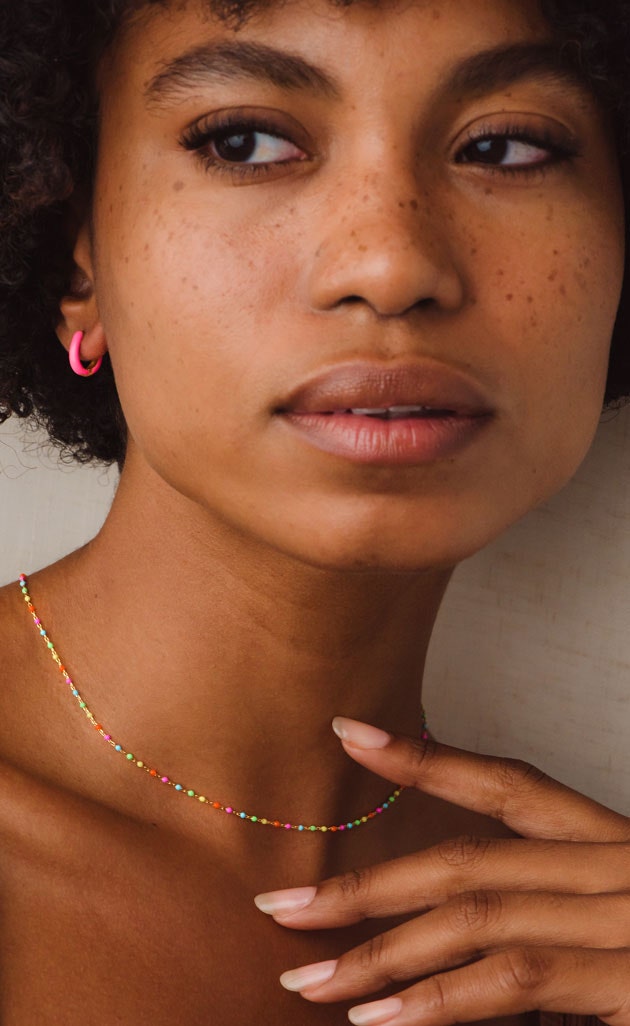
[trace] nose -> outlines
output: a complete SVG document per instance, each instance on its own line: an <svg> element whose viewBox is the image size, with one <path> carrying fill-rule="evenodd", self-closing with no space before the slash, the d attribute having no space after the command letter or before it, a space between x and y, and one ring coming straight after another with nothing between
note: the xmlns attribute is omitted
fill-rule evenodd
<svg viewBox="0 0 630 1026"><path fill-rule="evenodd" d="M309 285L311 309L318 311L331 311L353 303L361 303L380 316L400 316L415 308L432 306L444 310L456 310L464 303L466 291L464 277L457 265L455 240L449 237L449 221L443 209L432 203L431 194L421 195L413 175L396 175L392 172L368 176L360 188L345 189L341 182L327 196L327 215L317 237L319 241L311 267Z"/></svg>

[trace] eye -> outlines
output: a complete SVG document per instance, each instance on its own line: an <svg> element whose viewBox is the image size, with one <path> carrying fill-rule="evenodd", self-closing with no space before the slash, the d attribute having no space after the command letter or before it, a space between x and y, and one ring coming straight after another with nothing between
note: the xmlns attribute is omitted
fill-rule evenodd
<svg viewBox="0 0 630 1026"><path fill-rule="evenodd" d="M559 140L546 131L535 132L527 131L522 128L511 127L506 129L481 132L474 138L468 141L456 156L456 163L475 165L499 172L525 173L557 164L577 156L577 148L569 144L568 140Z"/></svg>
<svg viewBox="0 0 630 1026"><path fill-rule="evenodd" d="M235 163L255 164L278 163L286 160L297 159L301 158L301 152L289 141L266 132L241 127L236 131L229 129L216 134L209 141L209 145L220 159L226 162Z"/></svg>
<svg viewBox="0 0 630 1026"><path fill-rule="evenodd" d="M461 162L507 167L530 166L545 163L550 157L549 149L542 145L522 139L495 136L480 139L469 145L462 153Z"/></svg>
<svg viewBox="0 0 630 1026"><path fill-rule="evenodd" d="M254 120L220 115L213 119L198 123L190 128L180 142L184 148L197 154L208 170L240 176L262 174L269 169L305 159L305 152L281 132L278 126L266 123L258 118Z"/></svg>

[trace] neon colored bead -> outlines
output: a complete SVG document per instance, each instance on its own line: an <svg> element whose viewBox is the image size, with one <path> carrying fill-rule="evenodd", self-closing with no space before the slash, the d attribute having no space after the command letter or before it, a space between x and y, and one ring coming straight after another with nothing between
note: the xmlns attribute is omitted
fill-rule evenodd
<svg viewBox="0 0 630 1026"><path fill-rule="evenodd" d="M125 755L127 761L135 763L138 768L144 769L154 778L159 778L162 783L172 786L179 792L185 790L181 784L173 785L169 777L159 775L157 770L148 768L142 760L136 760L133 754L125 752L122 745L115 743L111 735L105 732L102 724L97 722L72 680L54 647L30 597L26 575L20 574L19 581L21 590L35 626L50 652L73 696L85 713L91 724L116 751ZM272 821L242 812L237 814L237 818L278 828L283 828L287 831L332 833L350 830L365 823L386 811L397 799L405 788L401 786L395 789L386 802L354 821L332 826L320 825L312 825L308 827L303 824L295 825L277 820ZM234 809L230 806L224 808L219 802L208 803L208 799L191 789L186 791L187 796L198 799L201 804L211 804L214 809L221 810L230 815L234 814ZM422 738L429 738L429 733L425 713L422 708Z"/></svg>

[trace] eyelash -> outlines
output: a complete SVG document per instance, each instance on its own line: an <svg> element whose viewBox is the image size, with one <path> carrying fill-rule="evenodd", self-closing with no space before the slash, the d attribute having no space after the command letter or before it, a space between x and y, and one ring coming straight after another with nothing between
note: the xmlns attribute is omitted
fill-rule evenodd
<svg viewBox="0 0 630 1026"><path fill-rule="evenodd" d="M280 130L278 125L259 117L249 119L245 117L232 114L217 115L211 125L201 122L190 127L180 141L184 149L195 152L207 170L212 173L223 174L238 178L253 178L265 175L271 168L288 165L298 161L289 160L248 165L224 162L211 154L209 147L220 135L250 135L256 133L266 134L274 138L293 142Z"/></svg>
<svg viewBox="0 0 630 1026"><path fill-rule="evenodd" d="M521 177L534 174L542 175L555 165L568 162L580 155L578 147L566 141L560 143L553 133L544 129L529 132L520 125L510 124L499 126L495 125L478 127L459 149L456 163L482 167L485 174L517 175ZM216 116L211 124L200 122L190 127L179 141L184 149L195 153L209 173L225 174L234 179L253 179L266 176L271 169L300 162L296 159L254 164L242 164L225 162L211 154L210 147L221 135L228 135L263 133L280 140L293 141L279 129L278 125L261 117L251 118L228 113ZM501 166L460 159L466 150L482 141L503 140L509 142L518 142L549 152L549 159L527 166Z"/></svg>
<svg viewBox="0 0 630 1026"><path fill-rule="evenodd" d="M550 156L543 161L527 166L506 166L478 163L457 159L457 163L484 167L484 171L491 174L514 175L543 174L553 166L571 161L581 155L578 146L567 141L559 142L557 137L550 131L542 128L530 132L521 125L509 124L499 126L495 125L489 126L482 126L474 130L459 151L458 157L475 144L486 141L501 140L508 142L518 142L548 152Z"/></svg>

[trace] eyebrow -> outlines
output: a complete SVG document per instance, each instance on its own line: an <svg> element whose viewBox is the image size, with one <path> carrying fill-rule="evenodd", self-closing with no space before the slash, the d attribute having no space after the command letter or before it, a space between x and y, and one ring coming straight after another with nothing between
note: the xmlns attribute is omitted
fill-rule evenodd
<svg viewBox="0 0 630 1026"><path fill-rule="evenodd" d="M222 40L198 45L164 64L144 89L148 107L160 107L175 103L190 89L214 83L225 83L244 79L271 84L283 90L304 91L338 100L342 93L342 85L326 72L299 55L256 42ZM580 69L575 48L561 47L552 43L522 43L488 49L465 58L453 68L438 88L438 95L461 94L483 95L530 77L544 77L575 88L585 89L589 84Z"/></svg>
<svg viewBox="0 0 630 1026"><path fill-rule="evenodd" d="M586 89L589 83L579 64L579 48L566 45L562 47L552 43L522 43L498 47L470 56L454 68L443 87L446 91L481 94L508 87L518 81L531 77L544 77L575 88Z"/></svg>
<svg viewBox="0 0 630 1026"><path fill-rule="evenodd" d="M272 84L284 90L297 91L307 91L315 94L338 98L341 91L338 85L321 69L314 66L299 55L286 52L260 43L236 41L218 41L201 44L184 53L165 65L149 83L145 90L145 97L149 106L161 105L180 98L183 92L202 84L229 82L243 78Z"/></svg>

